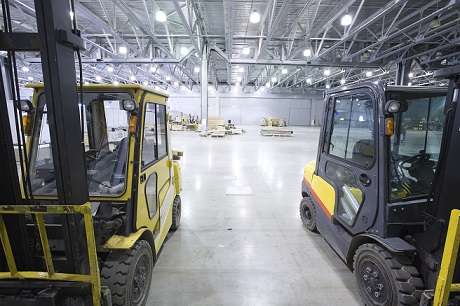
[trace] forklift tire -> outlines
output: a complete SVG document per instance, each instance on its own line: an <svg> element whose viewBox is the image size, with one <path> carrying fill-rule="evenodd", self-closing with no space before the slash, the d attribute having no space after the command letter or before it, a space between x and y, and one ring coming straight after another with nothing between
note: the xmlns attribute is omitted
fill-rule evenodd
<svg viewBox="0 0 460 306"><path fill-rule="evenodd" d="M152 279L153 261L153 255L151 247L147 241L139 240L129 250L112 250L105 261L101 270L101 282L102 286L108 286L111 291L112 301L112 306L132 306L130 305L142 306L146 304Z"/></svg>
<svg viewBox="0 0 460 306"><path fill-rule="evenodd" d="M178 229L180 225L181 213L181 199L179 195L176 195L176 196L173 203L172 212L172 224L170 229L172 230L176 230Z"/></svg>
<svg viewBox="0 0 460 306"><path fill-rule="evenodd" d="M303 223L304 227L313 232L317 232L316 221L316 209L313 202L312 201L309 197L304 197L301 201L299 210L302 223Z"/></svg>
<svg viewBox="0 0 460 306"><path fill-rule="evenodd" d="M356 251L353 264L354 272L357 281L360 294L365 305L369 306L374 305L388 306L411 305L419 305L420 299L424 288L423 282L419 277L419 272L414 266L402 264L380 245L372 243L368 243L360 246ZM409 261L407 257L400 257L401 261L405 259Z"/></svg>

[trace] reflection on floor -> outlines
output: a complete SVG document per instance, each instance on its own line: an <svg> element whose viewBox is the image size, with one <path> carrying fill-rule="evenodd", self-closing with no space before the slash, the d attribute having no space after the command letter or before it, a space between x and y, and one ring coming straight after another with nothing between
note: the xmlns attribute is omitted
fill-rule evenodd
<svg viewBox="0 0 460 306"><path fill-rule="evenodd" d="M357 305L362 305L353 274L324 240L321 236L309 232L302 227L299 215L300 190L303 167L308 161L316 158L319 127L291 127L294 131L293 137L265 137L260 135L260 126L245 127L247 133L223 138L199 137L197 132L175 131L172 135L172 148L183 150L185 156L180 160L183 178L181 226L165 243L154 269L148 305ZM227 187L251 187L252 195L226 195Z"/></svg>

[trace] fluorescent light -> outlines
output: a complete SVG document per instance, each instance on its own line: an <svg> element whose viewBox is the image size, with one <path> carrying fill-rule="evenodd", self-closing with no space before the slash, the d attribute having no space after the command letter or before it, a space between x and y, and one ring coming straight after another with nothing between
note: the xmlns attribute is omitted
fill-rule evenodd
<svg viewBox="0 0 460 306"><path fill-rule="evenodd" d="M110 66L108 66L107 69L108 72L113 72L114 70L114 68Z"/></svg>
<svg viewBox="0 0 460 306"><path fill-rule="evenodd" d="M131 74L130 79L131 81L135 81L136 80L136 76L132 75Z"/></svg>
<svg viewBox="0 0 460 306"><path fill-rule="evenodd" d="M371 77L373 75L372 71L367 71L366 73L366 77Z"/></svg>
<svg viewBox="0 0 460 306"><path fill-rule="evenodd" d="M411 78L414 76L413 73L409 73L408 76Z"/></svg>
<svg viewBox="0 0 460 306"><path fill-rule="evenodd" d="M240 72L244 72L244 67L239 67L238 70Z"/></svg>
<svg viewBox="0 0 460 306"><path fill-rule="evenodd" d="M324 70L323 74L326 76L329 76L331 72L329 69L325 69L327 70Z"/></svg>
<svg viewBox="0 0 460 306"><path fill-rule="evenodd" d="M306 49L303 51L303 55L306 57L311 56L311 50L310 49Z"/></svg>
<svg viewBox="0 0 460 306"><path fill-rule="evenodd" d="M30 81L34 80L33 79L33 77L29 76L27 79Z"/></svg>
<svg viewBox="0 0 460 306"><path fill-rule="evenodd" d="M114 81L113 84L117 86L118 84L119 86L119 82L118 81Z"/></svg>
<svg viewBox="0 0 460 306"><path fill-rule="evenodd" d="M196 73L200 72L200 67L196 66L194 68L194 72Z"/></svg>
<svg viewBox="0 0 460 306"><path fill-rule="evenodd" d="M236 78L237 82L241 82L242 78L240 77L238 77Z"/></svg>
<svg viewBox="0 0 460 306"><path fill-rule="evenodd" d="M250 51L249 47L244 47L242 52L244 55L248 55L250 52Z"/></svg>
<svg viewBox="0 0 460 306"><path fill-rule="evenodd" d="M24 66L22 68L23 73L24 72L29 72L30 70L28 67Z"/></svg>
<svg viewBox="0 0 460 306"><path fill-rule="evenodd" d="M181 47L180 51L181 55L186 55L188 52L188 48L186 47Z"/></svg>
<svg viewBox="0 0 460 306"><path fill-rule="evenodd" d="M347 14L343 16L341 20L341 25L343 26L347 26L351 24L352 20L352 19L351 15Z"/></svg>
<svg viewBox="0 0 460 306"><path fill-rule="evenodd" d="M149 85L148 84L148 81L144 81L143 84L145 86Z"/></svg>
<svg viewBox="0 0 460 306"><path fill-rule="evenodd" d="M122 54L126 54L127 52L127 48L124 46L120 46L119 49L119 53Z"/></svg>
<svg viewBox="0 0 460 306"><path fill-rule="evenodd" d="M165 13L160 9L161 10L157 11L155 16L157 21L160 22L165 22L167 19L167 17Z"/></svg>
<svg viewBox="0 0 460 306"><path fill-rule="evenodd" d="M101 81L102 80L101 76L97 76L95 77L96 81Z"/></svg>
<svg viewBox="0 0 460 306"><path fill-rule="evenodd" d="M309 84L313 83L312 82L312 79L311 78L307 78L306 82Z"/></svg>
<svg viewBox="0 0 460 306"><path fill-rule="evenodd" d="M285 68L283 68L281 72L283 73L281 74L287 74L288 72L289 71Z"/></svg>
<svg viewBox="0 0 460 306"><path fill-rule="evenodd" d="M341 79L340 82L341 85L343 85L347 82L346 81L345 79Z"/></svg>
<svg viewBox="0 0 460 306"><path fill-rule="evenodd" d="M270 80L274 83L278 80L276 79L278 78L274 77Z"/></svg>
<svg viewBox="0 0 460 306"><path fill-rule="evenodd" d="M251 13L250 18L250 22L253 23L259 23L260 21L260 14L255 10Z"/></svg>

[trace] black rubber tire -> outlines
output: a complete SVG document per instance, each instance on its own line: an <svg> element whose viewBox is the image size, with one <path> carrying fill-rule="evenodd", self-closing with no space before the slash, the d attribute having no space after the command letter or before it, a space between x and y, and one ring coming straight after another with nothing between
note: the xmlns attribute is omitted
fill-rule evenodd
<svg viewBox="0 0 460 306"><path fill-rule="evenodd" d="M401 262L409 262L409 258L401 256L397 259L381 246L373 243L368 243L360 246L355 253L353 266L355 277L357 281L360 294L365 305L393 306L406 305L419 305L424 286L423 282L419 276L419 272L414 266L401 264Z"/></svg>
<svg viewBox="0 0 460 306"><path fill-rule="evenodd" d="M108 286L111 291L112 301L112 306L142 306L146 304L152 279L153 261L153 253L150 245L147 241L141 240L135 243L131 249L121 251L115 250L111 251L103 265L101 271L101 285Z"/></svg>
<svg viewBox="0 0 460 306"><path fill-rule="evenodd" d="M181 199L179 195L176 195L176 196L173 203L172 212L172 224L170 229L172 230L176 230L178 229L180 225L181 213Z"/></svg>
<svg viewBox="0 0 460 306"><path fill-rule="evenodd" d="M317 232L316 219L316 209L313 202L312 201L309 197L306 197L301 200L300 205L299 211L302 223L303 223L304 227L313 232Z"/></svg>

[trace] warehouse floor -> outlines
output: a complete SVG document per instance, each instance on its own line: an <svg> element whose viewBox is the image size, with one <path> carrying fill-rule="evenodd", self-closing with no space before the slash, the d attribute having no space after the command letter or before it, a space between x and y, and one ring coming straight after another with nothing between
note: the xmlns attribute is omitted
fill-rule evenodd
<svg viewBox="0 0 460 306"><path fill-rule="evenodd" d="M269 137L259 135L260 127L245 127L248 133L220 138L200 137L195 132L172 132L172 147L184 151L184 156L181 161L183 179L181 226L165 243L154 269L148 305L362 305L353 274L320 235L312 233L303 228L299 215L300 190L303 167L308 161L316 158L319 127L294 127L294 137ZM251 190L253 195L241 195ZM226 195L228 191L239 195ZM251 188L229 188L235 186Z"/></svg>

